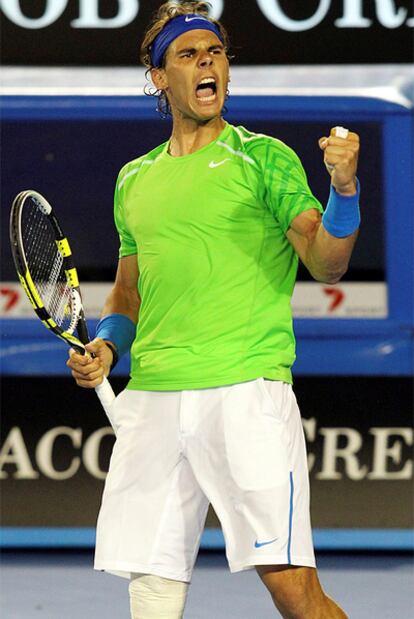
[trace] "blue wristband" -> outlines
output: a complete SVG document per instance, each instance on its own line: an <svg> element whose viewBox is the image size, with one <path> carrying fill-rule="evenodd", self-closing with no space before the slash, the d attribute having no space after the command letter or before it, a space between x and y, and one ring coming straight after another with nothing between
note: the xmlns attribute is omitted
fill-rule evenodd
<svg viewBox="0 0 414 619"><path fill-rule="evenodd" d="M357 191L355 195L351 196L345 196L338 193L332 185L328 202L322 218L323 227L333 236L338 238L342 238L350 235L358 229L360 224L360 211L359 207L360 185L357 178Z"/></svg>
<svg viewBox="0 0 414 619"><path fill-rule="evenodd" d="M114 313L106 316L101 319L97 326L95 336L113 343L116 348L116 361L123 355L130 350L132 344L136 336L136 326L132 320L123 314Z"/></svg>

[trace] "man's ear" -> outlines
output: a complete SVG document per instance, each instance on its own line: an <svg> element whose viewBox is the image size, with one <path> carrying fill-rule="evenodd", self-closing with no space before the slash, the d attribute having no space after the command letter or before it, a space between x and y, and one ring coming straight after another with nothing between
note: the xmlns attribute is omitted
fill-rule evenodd
<svg viewBox="0 0 414 619"><path fill-rule="evenodd" d="M168 81L164 69L153 68L150 72L151 78L154 85L157 89L158 90L166 90L168 87Z"/></svg>

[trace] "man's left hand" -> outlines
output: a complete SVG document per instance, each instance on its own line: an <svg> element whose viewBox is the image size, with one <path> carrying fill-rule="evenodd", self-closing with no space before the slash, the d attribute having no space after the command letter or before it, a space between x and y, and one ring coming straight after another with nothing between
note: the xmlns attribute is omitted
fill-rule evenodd
<svg viewBox="0 0 414 619"><path fill-rule="evenodd" d="M337 192L343 195L353 195L357 192L356 178L358 159L360 144L359 136L355 133L349 132L346 138L338 137L335 134L336 128L332 128L330 132L330 138L322 137L319 141L319 145L324 154L324 162L327 169L331 176L331 182Z"/></svg>

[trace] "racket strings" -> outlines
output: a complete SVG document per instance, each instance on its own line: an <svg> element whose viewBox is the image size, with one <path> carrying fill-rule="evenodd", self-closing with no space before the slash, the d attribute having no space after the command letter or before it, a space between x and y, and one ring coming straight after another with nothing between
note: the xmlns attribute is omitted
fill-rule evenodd
<svg viewBox="0 0 414 619"><path fill-rule="evenodd" d="M36 204L32 203L23 209L22 217L24 217L22 224L23 235L22 240L30 275L41 299L48 313L62 329L66 330L72 322L72 298L71 289L68 284L64 268L64 260L56 245L56 236L52 225L49 220L39 209Z"/></svg>

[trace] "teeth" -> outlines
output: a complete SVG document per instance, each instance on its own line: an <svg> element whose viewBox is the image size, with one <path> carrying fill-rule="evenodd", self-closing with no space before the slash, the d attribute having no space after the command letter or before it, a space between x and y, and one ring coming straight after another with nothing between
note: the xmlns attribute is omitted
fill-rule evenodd
<svg viewBox="0 0 414 619"><path fill-rule="evenodd" d="M212 83L215 84L215 79L213 78L204 78L199 84L199 85L204 84Z"/></svg>

